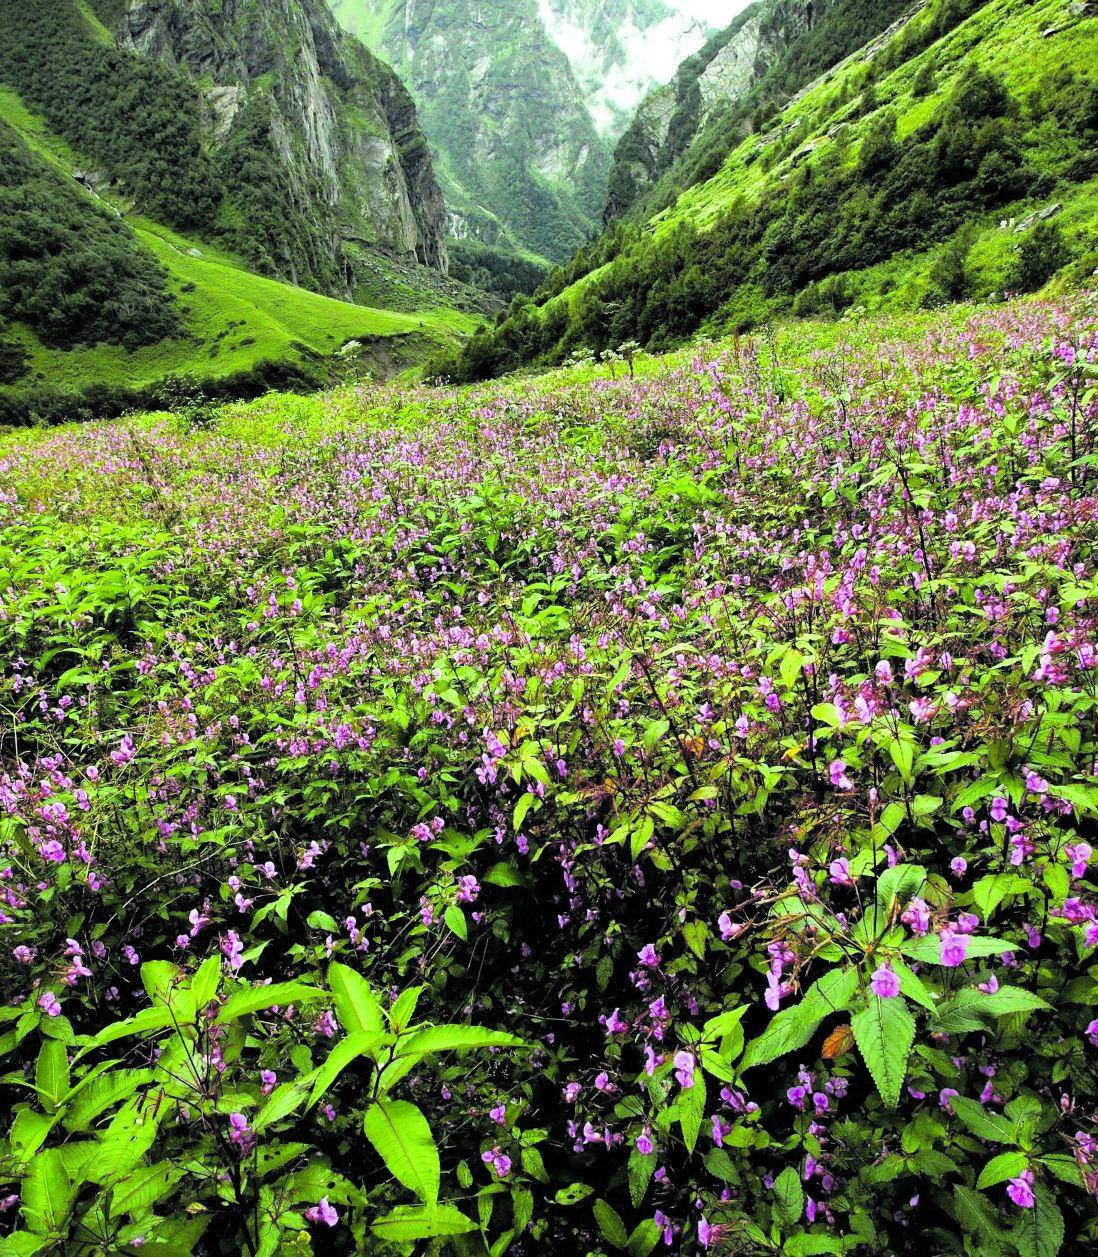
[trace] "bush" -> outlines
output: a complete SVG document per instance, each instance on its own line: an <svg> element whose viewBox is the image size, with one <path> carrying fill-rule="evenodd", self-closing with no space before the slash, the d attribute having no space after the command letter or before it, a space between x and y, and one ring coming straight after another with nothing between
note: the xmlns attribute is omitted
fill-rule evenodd
<svg viewBox="0 0 1098 1257"><path fill-rule="evenodd" d="M1005 284L1008 291L1025 293L1037 291L1062 267L1070 261L1071 255L1058 225L1040 223L1028 233L1019 247L1016 258L1008 273Z"/></svg>

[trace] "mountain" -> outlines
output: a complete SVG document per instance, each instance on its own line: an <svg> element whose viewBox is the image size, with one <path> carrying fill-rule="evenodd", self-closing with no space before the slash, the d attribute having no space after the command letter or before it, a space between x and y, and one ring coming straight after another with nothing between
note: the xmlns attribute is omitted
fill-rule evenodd
<svg viewBox="0 0 1098 1257"><path fill-rule="evenodd" d="M782 105L820 73L865 46L894 23L922 6L918 0L775 0L757 0L680 66L672 81L646 97L615 150L604 219L608 220L629 212L644 197L643 209L651 210L657 197L645 197L666 175L671 175L663 188L664 202L674 193L711 175L743 135L760 127Z"/></svg>
<svg viewBox="0 0 1098 1257"><path fill-rule="evenodd" d="M712 8L711 0L514 0L505 5L485 0L332 0L333 10L344 27L393 65L415 95L446 193L453 252L460 265L507 255L563 262L598 229L605 200L611 146L648 88L671 77L680 58L700 46L712 29L711 21L694 15Z"/></svg>
<svg viewBox="0 0 1098 1257"><path fill-rule="evenodd" d="M19 388L147 386L180 372L207 380L245 376L263 362L312 373L316 360L351 339L451 333L463 320L452 308L470 297L447 282L444 201L411 98L391 69L342 31L322 0L225 0L215 8L201 0L43 0L32 7L0 0L0 195L8 212L0 226L0 309L9 387L20 364ZM393 313L349 305L352 299L395 308Z"/></svg>
<svg viewBox="0 0 1098 1257"><path fill-rule="evenodd" d="M444 202L411 98L391 69L341 31L323 0L273 0L263 5L234 0L212 7L203 0L95 0L91 7L68 0L44 0L29 10L14 0L0 0L0 76L65 139L146 210L176 226L214 231L262 273L336 295L350 296L354 286L354 249L374 246L445 272Z"/></svg>
<svg viewBox="0 0 1098 1257"><path fill-rule="evenodd" d="M663 0L539 0L539 12L550 37L567 56L584 101L600 134L614 140L624 131L647 92L656 85L668 83L681 61L700 47L715 32L713 3L679 0L674 5ZM723 4L719 6L725 12L735 5Z"/></svg>
<svg viewBox="0 0 1098 1257"><path fill-rule="evenodd" d="M421 111L424 129L434 147L447 198L450 234L492 247L515 248L558 261L567 257L588 237L598 220L611 155L589 115L566 56L546 33L536 0L517 0L504 6L481 0L336 0L332 8L343 25L390 62L411 88Z"/></svg>
<svg viewBox="0 0 1098 1257"><path fill-rule="evenodd" d="M642 191L620 218L496 327L472 339L457 360L434 368L457 379L481 378L533 362L555 363L575 351L608 351L630 340L653 348L679 342L699 331L746 330L777 316L902 309L1038 289L1055 276L1060 284L1080 283L1098 264L1098 22L1087 0L933 0L896 18L894 3L845 2L814 9L798 0L745 12L725 35L683 69L675 85L692 84L699 98L680 136L668 122L657 147L673 149L667 162L643 168ZM858 51L846 53L855 30L868 37Z"/></svg>

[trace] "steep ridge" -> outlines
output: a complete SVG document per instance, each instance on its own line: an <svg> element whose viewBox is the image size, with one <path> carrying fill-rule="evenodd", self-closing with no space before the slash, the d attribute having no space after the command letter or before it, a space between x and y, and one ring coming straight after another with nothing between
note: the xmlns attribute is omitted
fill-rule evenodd
<svg viewBox="0 0 1098 1257"><path fill-rule="evenodd" d="M599 219L610 155L585 105L567 57L545 31L536 0L515 0L507 5L470 0L333 0L333 11L346 28L390 62L412 90L435 153L447 198L450 234L488 246L519 250L560 262L590 235Z"/></svg>
<svg viewBox="0 0 1098 1257"><path fill-rule="evenodd" d="M45 0L29 9L13 0L0 0L0 80L8 83L110 181L130 195L136 207L175 226L215 235L262 273L345 298L354 292L355 249L373 248L446 272L444 204L412 100L392 70L341 31L323 0L274 0L259 7L248 0L227 0L215 10L201 0L96 0L92 8L66 0Z"/></svg>
<svg viewBox="0 0 1098 1257"><path fill-rule="evenodd" d="M635 209L639 216L668 201L675 193L712 175L740 137L763 127L779 108L820 73L862 47L897 20L919 8L922 0L757 0L679 68L672 82L647 96L616 148L604 218L608 221Z"/></svg>
<svg viewBox="0 0 1098 1257"><path fill-rule="evenodd" d="M1095 234L1098 183L1098 21L1084 0L932 0L814 78L721 155L707 178L677 182L673 165L656 205L645 203L548 278L531 300L514 302L508 319L470 342L457 361L435 366L455 379L484 378L529 363L556 363L576 351L610 351L628 340L655 347L677 343L699 331L743 330L782 314L840 314L849 309L898 310L1039 289L1054 276L1061 285L1083 282L1098 262ZM780 56L766 73L781 79L803 77L803 56L792 65Z"/></svg>
<svg viewBox="0 0 1098 1257"><path fill-rule="evenodd" d="M250 15L251 5L227 3L222 20L201 4L97 1L96 6L45 0L32 13L0 0L0 421L63 418L93 406L99 415L181 393L252 394L267 387L317 383L337 372L390 371L454 340L484 308L482 297L445 278L444 203L410 97L388 68L342 33L322 5L281 2Z"/></svg>

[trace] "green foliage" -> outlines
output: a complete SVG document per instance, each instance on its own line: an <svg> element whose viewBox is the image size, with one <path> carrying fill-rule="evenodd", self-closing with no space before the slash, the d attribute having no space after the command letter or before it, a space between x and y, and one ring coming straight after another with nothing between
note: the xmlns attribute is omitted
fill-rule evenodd
<svg viewBox="0 0 1098 1257"><path fill-rule="evenodd" d="M130 228L25 149L10 128L0 122L0 316L26 324L48 345L62 348L106 342L132 349L178 334L180 319L167 291L163 272L139 245ZM25 361L9 350L7 372L0 371L0 383L10 383L25 373Z"/></svg>
<svg viewBox="0 0 1098 1257"><path fill-rule="evenodd" d="M180 228L211 225L220 196L210 160L203 149L198 92L179 72L157 60L125 53L102 41L73 0L45 0L28 7L17 0L0 0L0 76L47 119L52 128L124 186L151 215Z"/></svg>
<svg viewBox="0 0 1098 1257"><path fill-rule="evenodd" d="M1006 285L1010 291L1026 293L1035 291L1040 288L1072 258L1058 225L1039 223L1026 237L1020 245L1016 259L1008 274Z"/></svg>

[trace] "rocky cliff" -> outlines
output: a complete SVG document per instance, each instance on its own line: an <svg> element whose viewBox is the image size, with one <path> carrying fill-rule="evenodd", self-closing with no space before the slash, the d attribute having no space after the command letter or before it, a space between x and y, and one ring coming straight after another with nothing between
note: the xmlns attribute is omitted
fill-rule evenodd
<svg viewBox="0 0 1098 1257"><path fill-rule="evenodd" d="M344 245L349 242L373 244L445 271L445 206L411 98L394 72L341 30L324 0L223 0L215 7L202 0L127 0L113 27L120 46L173 63L194 80L205 98L209 136L229 153L244 134L253 145L259 132L274 157L291 213L302 220L301 226L317 236L317 252L329 256L335 274L345 268ZM291 249L285 261L291 279L299 279Z"/></svg>
<svg viewBox="0 0 1098 1257"><path fill-rule="evenodd" d="M648 94L618 144L611 173L604 220L652 209L651 195L662 183L662 200L710 176L733 146L820 73L879 34L911 4L911 0L756 0L697 52L682 63L671 83Z"/></svg>
<svg viewBox="0 0 1098 1257"><path fill-rule="evenodd" d="M355 289L355 257L371 248L445 272L445 205L412 99L392 70L341 30L324 0L41 0L29 9L17 0L0 0L0 74L101 177L130 197L134 208L166 223L224 241L258 271L334 295L349 296Z"/></svg>
<svg viewBox="0 0 1098 1257"><path fill-rule="evenodd" d="M459 238L472 237L488 245L514 245L555 260L567 257L597 224L611 154L593 123L565 53L549 37L534 0L400 0L333 0L333 10L343 25L391 63L412 90L436 156L450 211L449 230Z"/></svg>

